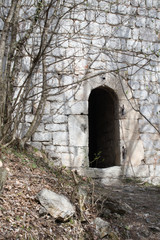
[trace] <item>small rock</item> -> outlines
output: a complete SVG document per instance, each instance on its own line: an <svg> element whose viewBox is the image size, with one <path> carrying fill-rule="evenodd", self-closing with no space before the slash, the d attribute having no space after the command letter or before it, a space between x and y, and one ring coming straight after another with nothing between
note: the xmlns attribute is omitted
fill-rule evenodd
<svg viewBox="0 0 160 240"><path fill-rule="evenodd" d="M39 215L40 217L46 215L47 214L47 210L43 207L41 206L39 210Z"/></svg>
<svg viewBox="0 0 160 240"><path fill-rule="evenodd" d="M1 160L0 161L0 169L3 165L3 164Z"/></svg>
<svg viewBox="0 0 160 240"><path fill-rule="evenodd" d="M46 210L47 212L48 213L56 219L61 221L65 221L72 217L73 216L75 212L75 208L70 202L68 198L63 195L57 194L47 189L43 189L37 194L36 198Z"/></svg>
<svg viewBox="0 0 160 240"><path fill-rule="evenodd" d="M108 236L110 224L106 221L105 221L102 219L98 217L96 219L95 217L94 224L96 225L96 229L100 237L101 238L105 237L107 234Z"/></svg>
<svg viewBox="0 0 160 240"><path fill-rule="evenodd" d="M1 167L0 170L0 193L2 191L5 183L6 182L8 173L6 169Z"/></svg>

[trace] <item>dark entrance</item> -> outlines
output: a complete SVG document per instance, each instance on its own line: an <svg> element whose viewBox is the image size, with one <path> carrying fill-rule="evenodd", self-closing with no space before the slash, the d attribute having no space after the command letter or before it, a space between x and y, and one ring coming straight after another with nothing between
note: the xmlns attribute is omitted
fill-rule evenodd
<svg viewBox="0 0 160 240"><path fill-rule="evenodd" d="M118 100L117 96L112 89L100 87L93 90L92 91L89 98L89 161L90 167L97 168L105 168L113 166L121 164L120 163L119 137L118 104Z"/></svg>

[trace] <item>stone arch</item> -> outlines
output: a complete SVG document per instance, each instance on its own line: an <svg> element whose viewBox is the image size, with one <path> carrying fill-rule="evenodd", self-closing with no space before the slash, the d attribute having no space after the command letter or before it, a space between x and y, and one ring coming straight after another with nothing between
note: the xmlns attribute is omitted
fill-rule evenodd
<svg viewBox="0 0 160 240"><path fill-rule="evenodd" d="M99 87L92 90L89 97L89 109L88 113L89 131L89 166L95 168L105 168L120 165L120 161L119 126L119 103L118 98L115 92L111 88L107 87Z"/></svg>

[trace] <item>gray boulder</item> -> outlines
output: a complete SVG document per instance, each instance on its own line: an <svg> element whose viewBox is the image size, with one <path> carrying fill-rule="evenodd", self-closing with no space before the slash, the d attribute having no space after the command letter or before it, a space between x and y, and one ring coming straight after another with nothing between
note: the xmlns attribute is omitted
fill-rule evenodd
<svg viewBox="0 0 160 240"><path fill-rule="evenodd" d="M71 203L68 198L63 195L58 194L54 192L44 188L37 194L36 198L45 209L46 209L47 213L48 213L56 219L60 220L61 221L65 221L67 220L74 215L75 211L75 208Z"/></svg>

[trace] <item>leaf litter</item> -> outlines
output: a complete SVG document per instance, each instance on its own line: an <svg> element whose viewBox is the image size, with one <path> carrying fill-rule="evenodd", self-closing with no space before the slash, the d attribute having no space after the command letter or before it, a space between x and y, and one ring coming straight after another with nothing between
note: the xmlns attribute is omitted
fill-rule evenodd
<svg viewBox="0 0 160 240"><path fill-rule="evenodd" d="M160 229L159 206L160 192L159 188L153 187L148 187L131 183L118 186L101 186L89 178L82 177L63 167L49 167L46 156L42 153L31 148L24 151L13 148L8 148L0 150L0 159L2 159L3 165L8 171L8 177L5 185L3 191L0 196L0 239L19 240L23 239L38 240L92 240L108 239L113 240L144 240L160 240ZM35 197L42 188L46 188L59 194L65 194L76 207L76 215L66 222L59 222L54 220L49 214L42 215L38 214L41 206L36 200ZM103 200L109 197L117 201L121 200L128 204L132 207L133 211L122 215L102 208ZM97 233L95 225L93 224L94 220L97 216L109 222L111 227L103 238ZM87 201L81 206L78 195L78 187L80 186L87 191Z"/></svg>

